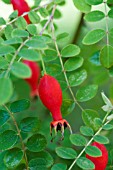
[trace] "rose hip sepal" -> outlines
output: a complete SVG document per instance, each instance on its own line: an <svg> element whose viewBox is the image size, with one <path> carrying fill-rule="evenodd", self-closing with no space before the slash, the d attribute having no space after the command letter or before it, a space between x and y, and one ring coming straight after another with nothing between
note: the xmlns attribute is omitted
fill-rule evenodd
<svg viewBox="0 0 113 170"><path fill-rule="evenodd" d="M57 80L53 77L49 75L45 74L40 80L39 85L39 96L43 104L48 108L52 115L53 120L50 125L50 132L52 136L52 129L54 129L55 133L56 136L58 130L60 130L62 134L62 140L64 137L64 130L67 126L72 134L71 128L69 124L66 120L62 118L61 110L62 100L62 91L60 85Z"/></svg>
<svg viewBox="0 0 113 170"><path fill-rule="evenodd" d="M13 9L18 11L18 16L21 16L23 13L31 11L30 10L30 8L25 0L11 0L11 4L13 5ZM28 15L25 15L24 17L27 23L30 24L30 21Z"/></svg>
<svg viewBox="0 0 113 170"><path fill-rule="evenodd" d="M86 153L86 158L87 158L93 162L95 166L95 169L93 170L105 170L108 162L108 152L105 146L102 144L95 142L94 143L93 141L92 146L94 146L100 149L102 153L102 156L98 157L94 157L90 156L87 154Z"/></svg>
<svg viewBox="0 0 113 170"><path fill-rule="evenodd" d="M30 95L33 99L34 98L39 96L38 87L39 80L40 76L40 69L39 65L35 62L27 60L23 60L23 63L27 65L31 70L31 74L32 73L30 78L26 78L25 80L29 85L31 89L31 91Z"/></svg>

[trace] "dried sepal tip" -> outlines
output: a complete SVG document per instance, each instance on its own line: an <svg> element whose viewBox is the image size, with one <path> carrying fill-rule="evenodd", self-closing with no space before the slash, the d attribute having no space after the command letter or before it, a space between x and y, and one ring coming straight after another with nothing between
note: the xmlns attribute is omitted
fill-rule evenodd
<svg viewBox="0 0 113 170"><path fill-rule="evenodd" d="M62 134L61 139L62 141L64 138L64 132L65 128L69 128L70 133L72 134L72 130L71 127L68 122L64 119L56 121L53 121L51 122L50 127L50 133L52 137L52 132L54 128L54 138L53 136L51 141L53 141L56 136L57 136L57 132L60 131L61 131L61 136Z"/></svg>

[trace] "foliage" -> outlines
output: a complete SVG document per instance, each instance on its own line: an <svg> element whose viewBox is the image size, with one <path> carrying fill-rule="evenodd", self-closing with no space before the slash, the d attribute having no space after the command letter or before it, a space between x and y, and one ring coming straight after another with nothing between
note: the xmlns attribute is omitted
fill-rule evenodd
<svg viewBox="0 0 113 170"><path fill-rule="evenodd" d="M1 16L0 21L0 103L0 170L7 170L11 169L18 170L20 169L35 170L39 169L44 170L48 169L55 170L86 169L95 169L95 164L85 157L85 154L95 157L100 157L102 154L99 149L90 144L95 141L106 145L110 156L107 168L109 169L113 167L113 150L110 149L113 144L113 140L111 140L113 125L113 116L112 112L113 108L112 102L113 96L113 87L111 83L113 76L113 26L109 26L109 18L112 23L113 15L113 2L109 0L105 1L101 0L72 0L75 7L83 13L84 13L82 20L86 24L98 22L99 24L104 19L105 26L101 28L98 24L92 29L83 26L79 30L76 40L76 44L73 42L62 45L69 40L67 39L71 36L65 30L56 35L56 32L59 26L54 21L62 17L62 12L58 7L62 8L65 4L67 0L52 0L44 4L43 4L41 0L33 0L34 4L32 7L30 12L24 13L18 17L18 12L14 11L9 17L7 22ZM41 69L41 76L46 73L56 78L60 83L63 93L62 115L68 119L72 125L73 133L69 134L66 130L64 141L59 141L60 135L58 132L58 137L55 138L53 143L50 143L49 127L50 115L45 114L46 110L42 105L40 99L36 100L30 99L28 95L29 88L23 80L31 76L31 69L22 62L23 59L39 62ZM104 11L100 11L99 9L93 10L92 6L96 7L99 5L104 5ZM28 15L31 23L28 25L24 18L22 17ZM10 4L10 0L3 0L4 3ZM99 93L104 90L106 92L110 99L107 98L104 92Z"/></svg>

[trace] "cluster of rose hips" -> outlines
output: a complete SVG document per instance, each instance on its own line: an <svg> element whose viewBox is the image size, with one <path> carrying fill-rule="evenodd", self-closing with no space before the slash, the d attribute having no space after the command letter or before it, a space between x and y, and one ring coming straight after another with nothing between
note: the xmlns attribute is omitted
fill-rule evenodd
<svg viewBox="0 0 113 170"><path fill-rule="evenodd" d="M27 60L23 60L23 63L27 65L31 70L32 74L30 78L25 79L30 86L31 88L31 95L32 97L39 96L42 102L48 109L51 112L53 119L50 126L51 128L51 135L53 127L56 133L59 129L61 132L63 137L64 131L64 130L67 126L71 132L71 128L69 124L66 120L62 118L61 110L62 100L62 91L60 85L57 80L53 77L47 74L45 74L40 80L40 68L38 64L38 63L31 61ZM108 162L108 153L106 147L102 144L95 142L93 142L92 145L100 149L102 153L102 156L98 157L92 157L86 154L86 157L90 160L95 164L95 170L105 170L106 167ZM11 4L13 5L13 9L16 10L18 10L18 14L19 16L23 14L24 12L28 12L30 11L30 7L28 5L25 0L11 0ZM28 15L24 16L24 17L27 23L30 24L30 21Z"/></svg>

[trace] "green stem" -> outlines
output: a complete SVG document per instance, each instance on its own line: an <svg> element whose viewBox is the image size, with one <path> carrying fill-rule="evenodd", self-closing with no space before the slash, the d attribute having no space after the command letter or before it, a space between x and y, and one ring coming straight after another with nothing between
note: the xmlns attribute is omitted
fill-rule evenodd
<svg viewBox="0 0 113 170"><path fill-rule="evenodd" d="M84 110L82 107L77 101L71 88L67 77L66 72L64 68L61 54L58 46L56 40L54 28L53 21L52 19L51 23L51 27L53 40L55 45L56 50L58 54L59 59L61 64L62 70L64 74L65 79L69 90L71 94L74 101L83 112Z"/></svg>
<svg viewBox="0 0 113 170"><path fill-rule="evenodd" d="M43 55L42 57L43 53L43 51L40 56L41 58L42 65L44 73L45 74L47 74L45 65L43 59Z"/></svg>
<svg viewBox="0 0 113 170"><path fill-rule="evenodd" d="M17 123L15 118L13 114L8 108L6 105L3 105L6 110L7 110L10 115L10 116L12 119L18 133L18 137L19 136L22 147L23 153L24 153L24 157L26 165L26 170L29 170L28 162L26 153L26 149L21 135L20 130Z"/></svg>
<svg viewBox="0 0 113 170"><path fill-rule="evenodd" d="M40 35L42 35L44 31L49 24L53 18L56 8L56 4L55 6L54 4L52 12L48 20L44 26L39 34Z"/></svg>
<svg viewBox="0 0 113 170"><path fill-rule="evenodd" d="M108 111L104 118L102 123L104 123L106 120L111 111Z"/></svg>

